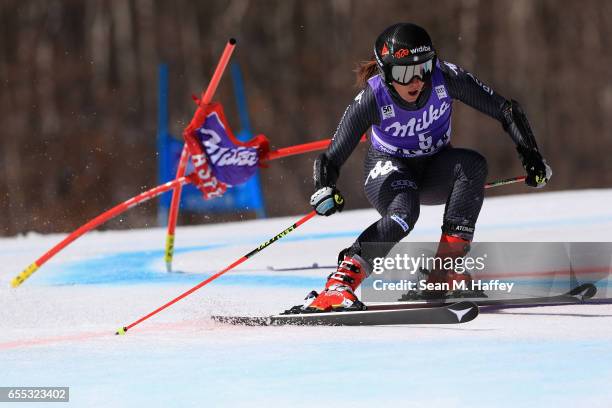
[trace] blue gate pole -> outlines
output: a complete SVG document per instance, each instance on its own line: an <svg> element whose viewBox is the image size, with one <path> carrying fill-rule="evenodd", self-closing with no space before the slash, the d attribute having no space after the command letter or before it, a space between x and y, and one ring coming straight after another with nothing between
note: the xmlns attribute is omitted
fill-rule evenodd
<svg viewBox="0 0 612 408"><path fill-rule="evenodd" d="M157 106L158 110L157 131L158 175L158 185L165 183L170 172L169 155L169 142L168 144L169 133L168 122L169 124L168 101L168 68L167 64L163 63L158 66L158 102ZM158 226L167 226L168 207L167 201L162 198L158 199Z"/></svg>
<svg viewBox="0 0 612 408"><path fill-rule="evenodd" d="M240 141L247 141L253 137L251 130L248 109L240 65L237 63L231 63L230 69L234 86L235 97L237 102L238 111L240 123L240 131L237 136ZM242 193L250 195L250 202L256 214L257 218L266 218L264 201L259 179L259 169L256 173L242 188Z"/></svg>

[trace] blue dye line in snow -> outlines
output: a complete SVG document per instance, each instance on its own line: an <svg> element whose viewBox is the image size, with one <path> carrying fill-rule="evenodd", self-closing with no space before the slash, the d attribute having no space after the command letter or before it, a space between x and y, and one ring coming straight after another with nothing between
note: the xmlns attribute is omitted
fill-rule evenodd
<svg viewBox="0 0 612 408"><path fill-rule="evenodd" d="M163 259L164 251L160 250L149 250L147 251L129 251L97 256L90 259L45 266L51 270L39 282L51 285L102 284L171 283L169 282L196 283L201 281L211 275L194 273L183 274L156 271L155 264ZM320 284L322 278L298 276L261 275L252 274L248 275L230 275L222 281L228 284L246 284L280 286L310 286L315 283ZM175 254L204 251L242 245L247 245L261 241L252 239L240 240L230 243L222 243L176 248ZM278 243L351 237L356 236L360 232L350 231L329 233L315 233L302 236L287 237Z"/></svg>
<svg viewBox="0 0 612 408"><path fill-rule="evenodd" d="M138 252L124 253L98 257L86 260L75 261L53 266L38 282L48 285L58 286L67 285L91 285L104 284L118 285L152 283L175 283L196 284L215 273L168 273L164 271L159 271L156 265L163 256L163 251L140 251ZM310 277L287 274L259 274L255 273L246 274L228 274L217 282L232 285L295 286L299 287L320 284L322 277ZM199 250L211 250L219 247L218 246L203 247Z"/></svg>

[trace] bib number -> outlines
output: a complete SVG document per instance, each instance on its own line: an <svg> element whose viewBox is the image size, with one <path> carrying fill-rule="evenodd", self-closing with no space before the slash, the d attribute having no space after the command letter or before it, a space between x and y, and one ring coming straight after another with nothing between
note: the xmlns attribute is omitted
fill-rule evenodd
<svg viewBox="0 0 612 408"><path fill-rule="evenodd" d="M430 149L432 146L432 137L427 135L423 133L418 135L419 139L419 145L420 149L425 150Z"/></svg>

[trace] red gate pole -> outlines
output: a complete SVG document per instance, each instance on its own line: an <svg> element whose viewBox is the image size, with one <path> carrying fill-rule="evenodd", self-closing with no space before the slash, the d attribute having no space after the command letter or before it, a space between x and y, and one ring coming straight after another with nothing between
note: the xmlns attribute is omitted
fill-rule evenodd
<svg viewBox="0 0 612 408"><path fill-rule="evenodd" d="M173 192L168 219L165 253L166 270L171 271L174 252L175 231L178 217L182 189L182 185L178 185ZM236 45L236 39L230 38L227 43L207 88L202 94L201 100L199 102L199 108L210 103L231 56ZM187 148L185 143L181 154L177 170L176 179L184 176L189 156Z"/></svg>
<svg viewBox="0 0 612 408"><path fill-rule="evenodd" d="M38 268L79 237L103 223L113 218L131 208L139 204L157 196L178 186L188 183L189 181L186 177L182 177L151 189L127 200L96 217L80 227L69 235L39 258L11 280L11 286L16 287L20 285L34 273Z"/></svg>

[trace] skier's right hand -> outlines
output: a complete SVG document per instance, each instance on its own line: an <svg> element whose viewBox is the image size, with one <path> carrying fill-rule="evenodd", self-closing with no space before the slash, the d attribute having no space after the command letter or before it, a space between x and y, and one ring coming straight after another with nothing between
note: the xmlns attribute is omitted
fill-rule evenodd
<svg viewBox="0 0 612 408"><path fill-rule="evenodd" d="M535 149L525 149L517 148L520 157L527 174L525 182L528 186L539 188L544 187L550 179L552 175L552 171L550 167L543 158L541 154Z"/></svg>
<svg viewBox="0 0 612 408"><path fill-rule="evenodd" d="M327 216L331 215L337 211L341 212L344 206L344 199L339 190L334 187L328 187L323 187L319 189L311 196L310 203L314 210L320 215Z"/></svg>

